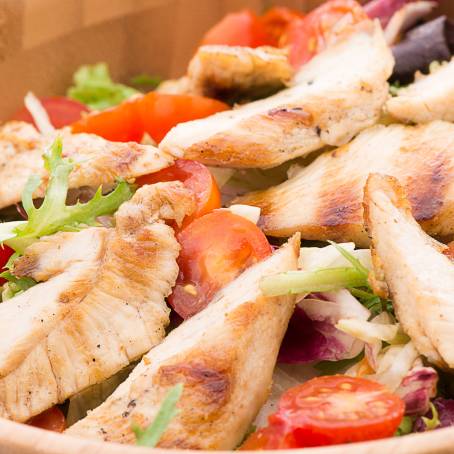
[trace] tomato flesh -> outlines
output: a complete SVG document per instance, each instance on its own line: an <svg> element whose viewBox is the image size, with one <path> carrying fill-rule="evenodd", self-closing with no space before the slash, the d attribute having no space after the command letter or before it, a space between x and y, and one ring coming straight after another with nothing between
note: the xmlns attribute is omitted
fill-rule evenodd
<svg viewBox="0 0 454 454"><path fill-rule="evenodd" d="M63 413L57 405L51 408L32 418L26 423L28 424L43 429L61 433L66 429L66 422L65 417Z"/></svg>
<svg viewBox="0 0 454 454"><path fill-rule="evenodd" d="M217 44L222 45L255 47L267 45L273 45L272 37L269 36L263 24L258 16L248 9L237 12L228 14L219 22L210 29L204 36L200 45L206 45Z"/></svg>
<svg viewBox="0 0 454 454"><path fill-rule="evenodd" d="M279 47L282 36L287 32L290 25L296 20L304 18L304 14L296 10L285 7L273 7L266 12L260 19L270 39L275 47Z"/></svg>
<svg viewBox="0 0 454 454"><path fill-rule="evenodd" d="M9 247L5 245L0 245L0 273L4 271L5 271L5 267L10 257L14 254L14 250ZM0 277L0 286L7 282L6 280Z"/></svg>
<svg viewBox="0 0 454 454"><path fill-rule="evenodd" d="M206 307L216 292L234 279L245 269L270 255L272 251L271 247L262 231L252 222L227 210L217 210L195 220L176 235L181 247L178 263L180 272L172 294L169 298L169 303L180 316L185 319L195 314Z"/></svg>
<svg viewBox="0 0 454 454"><path fill-rule="evenodd" d="M63 97L48 97L46 98L39 98L40 101L47 113L50 121L53 126L58 129L71 124L79 120L83 114L90 110L83 104L77 101ZM22 121L34 124L36 126L30 112L24 107L12 116L12 120Z"/></svg>
<svg viewBox="0 0 454 454"><path fill-rule="evenodd" d="M393 436L397 429L404 415L405 405L401 398L390 392L383 385L361 378L338 375L319 377L286 391L281 398L277 412L269 417L269 426L254 433L243 445L241 449L274 449L297 448L338 444L379 439Z"/></svg>
<svg viewBox="0 0 454 454"><path fill-rule="evenodd" d="M204 118L218 112L229 109L228 105L222 102L206 97L191 95L175 95L152 92L135 101L138 110L138 114L145 132L146 132L158 143L163 139L167 132L179 123Z"/></svg>
<svg viewBox="0 0 454 454"><path fill-rule="evenodd" d="M293 66L298 68L309 60L315 55L325 49L330 42L334 40L339 35L347 28L368 18L361 5L354 0L330 0L312 11L308 15L303 18L298 18L290 23L286 32L283 36L281 41L281 45L289 47L290 51L289 59Z"/></svg>
<svg viewBox="0 0 454 454"><path fill-rule="evenodd" d="M149 134L156 142L160 142L170 129L179 123L205 117L230 108L228 105L214 99L192 95L177 95L152 92L143 96L139 96L124 102L117 106L98 112L91 113L72 125L72 132L77 133L91 133L96 134L108 140L124 142L132 141L137 142L141 141L145 132Z"/></svg>
<svg viewBox="0 0 454 454"><path fill-rule="evenodd" d="M186 225L193 220L216 209L221 207L221 197L219 189L214 178L206 166L198 162L189 160L179 159L171 166L158 172L140 177L135 181L139 187L145 184L152 184L160 182L177 180L183 182L185 186L193 192L196 199L197 207L194 214L185 218L184 225Z"/></svg>

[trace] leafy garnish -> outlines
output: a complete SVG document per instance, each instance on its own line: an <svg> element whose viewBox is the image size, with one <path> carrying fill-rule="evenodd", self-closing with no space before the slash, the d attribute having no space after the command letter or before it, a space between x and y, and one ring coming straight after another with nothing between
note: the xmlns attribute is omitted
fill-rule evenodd
<svg viewBox="0 0 454 454"><path fill-rule="evenodd" d="M131 84L136 86L145 88L149 89L153 89L157 87L162 81L162 78L158 76L154 76L143 73L133 77L130 81Z"/></svg>
<svg viewBox="0 0 454 454"><path fill-rule="evenodd" d="M29 277L16 278L10 271L5 271L0 274L0 276L8 281L8 282L3 285L2 290L1 297L1 301L3 302L16 296L22 293L37 284L37 282Z"/></svg>
<svg viewBox="0 0 454 454"><path fill-rule="evenodd" d="M80 203L70 206L65 205L68 191L68 177L74 165L66 158L62 157L62 140L58 137L44 156L45 166L51 175L42 205L37 209L33 202L32 195L41 182L40 178L32 177L27 184L23 194L22 202L29 220L19 223L5 223L0 225L0 236L8 246L12 247L17 252L22 253L26 247L40 237L64 230L78 230L85 226L96 225L96 217L110 214L116 211L120 205L132 196L132 192L128 184L122 180L110 194L103 196L101 186L97 191L92 199L86 203ZM5 234L9 230L9 237Z"/></svg>
<svg viewBox="0 0 454 454"><path fill-rule="evenodd" d="M367 285L367 277L361 272L351 267L340 267L336 268L326 268L313 271L289 271L265 277L260 281L260 289L265 296L277 296L291 294L300 294L316 292L324 292L338 290L348 288L362 287Z"/></svg>
<svg viewBox="0 0 454 454"><path fill-rule="evenodd" d="M404 416L395 434L395 436L403 436L411 433L413 429L413 418L409 416Z"/></svg>
<svg viewBox="0 0 454 454"><path fill-rule="evenodd" d="M371 313L371 317L374 317L378 315L383 312L386 312L394 316L394 309L391 300L381 298L373 293L371 289L367 287L363 288L353 288L349 289L350 293L362 303Z"/></svg>
<svg viewBox="0 0 454 454"><path fill-rule="evenodd" d="M340 373L362 360L364 356L364 351L361 351L357 356L353 358L340 360L336 361L320 361L313 367L323 375L334 375Z"/></svg>
<svg viewBox="0 0 454 454"><path fill-rule="evenodd" d="M73 77L74 85L68 89L67 96L81 102L89 107L93 109L100 110L120 104L123 101L138 93L139 92L135 89L122 84L113 82L106 63L97 63L99 64L81 66L76 72Z"/></svg>
<svg viewBox="0 0 454 454"><path fill-rule="evenodd" d="M431 401L430 406L430 410L432 415L430 418L428 417L423 416L422 419L425 425L427 431L433 430L440 426L440 421L438 411L434 404Z"/></svg>
<svg viewBox="0 0 454 454"><path fill-rule="evenodd" d="M336 248L336 249L353 267L355 269L360 273L363 274L364 278L367 280L369 274L369 270L355 257L349 252L345 249L334 242L333 241L329 241L330 244Z"/></svg>
<svg viewBox="0 0 454 454"><path fill-rule="evenodd" d="M171 388L165 397L157 414L153 422L145 429L140 428L137 424L133 424L132 429L136 436L136 444L140 446L155 447L171 421L178 413L180 411L175 407L182 394L183 390L183 384L181 383Z"/></svg>

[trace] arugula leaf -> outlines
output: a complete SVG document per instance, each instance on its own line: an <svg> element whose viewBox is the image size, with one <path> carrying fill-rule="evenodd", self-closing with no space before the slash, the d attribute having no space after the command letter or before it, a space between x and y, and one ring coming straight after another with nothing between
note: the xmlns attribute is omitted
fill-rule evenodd
<svg viewBox="0 0 454 454"><path fill-rule="evenodd" d="M109 73L108 67L106 63L99 63L92 65L85 65L80 67L73 76L74 86L70 87L67 92L67 96L83 103L92 109L100 110L120 104L123 101L138 93L136 89L129 87L125 85L113 82Z"/></svg>
<svg viewBox="0 0 454 454"><path fill-rule="evenodd" d="M176 405L182 394L183 390L183 384L181 383L172 387L165 397L157 414L153 422L145 429L140 428L138 425L134 424L132 428L136 436L136 444L140 446L155 447L162 435L164 433L172 419L177 415L179 411L176 407Z"/></svg>
<svg viewBox="0 0 454 454"><path fill-rule="evenodd" d="M0 274L0 276L8 281L8 282L3 285L2 290L1 297L1 301L3 302L16 296L22 293L37 284L37 282L31 278L27 277L19 278L15 277L10 271L5 271Z"/></svg>
<svg viewBox="0 0 454 454"><path fill-rule="evenodd" d="M368 286L363 288L353 288L349 289L350 293L356 298L371 312L371 317L378 315L383 312L387 312L394 316L394 309L391 300L381 298L373 293L373 292Z"/></svg>
<svg viewBox="0 0 454 454"><path fill-rule="evenodd" d="M351 366L362 360L364 357L364 351L361 351L357 356L353 358L340 360L336 361L332 361L324 360L326 361L321 361L314 365L314 368L318 371L323 375L334 375L342 372Z"/></svg>
<svg viewBox="0 0 454 454"><path fill-rule="evenodd" d="M32 177L27 184L23 194L22 202L29 220L19 223L5 223L0 225L0 239L17 252L22 253L26 247L40 237L64 230L78 230L84 226L96 225L96 220L98 216L110 214L116 211L121 204L132 197L132 192L128 184L122 180L110 194L103 196L101 186L97 191L92 199L86 203L80 203L70 206L65 205L68 191L68 177L74 165L67 159L62 157L62 143L61 138L57 138L54 142L49 151L44 154L45 167L50 172L50 179L42 205L37 209L33 203L32 194L42 181L38 178Z"/></svg>

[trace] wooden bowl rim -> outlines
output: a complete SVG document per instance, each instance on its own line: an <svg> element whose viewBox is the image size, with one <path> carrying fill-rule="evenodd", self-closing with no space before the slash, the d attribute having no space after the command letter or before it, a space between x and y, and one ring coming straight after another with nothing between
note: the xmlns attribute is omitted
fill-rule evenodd
<svg viewBox="0 0 454 454"><path fill-rule="evenodd" d="M88 453L105 454L122 454L129 452L136 454L144 454L152 452L156 454L168 454L207 453L211 451L193 451L174 449L153 449L98 441L80 438L48 431L0 418L0 452L30 454L84 454ZM312 448L274 451L277 453L325 454L381 454L385 451L395 454L403 453L421 454L452 453L454 449L454 426L429 432L366 442L328 447ZM232 451L218 451L225 454Z"/></svg>

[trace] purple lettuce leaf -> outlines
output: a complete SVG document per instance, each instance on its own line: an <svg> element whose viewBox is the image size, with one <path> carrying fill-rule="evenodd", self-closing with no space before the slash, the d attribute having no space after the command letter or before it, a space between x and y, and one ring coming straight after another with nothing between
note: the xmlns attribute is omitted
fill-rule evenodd
<svg viewBox="0 0 454 454"><path fill-rule="evenodd" d="M454 399L445 399L440 397L433 400L433 404L438 412L438 416L440 423L436 429L438 429L453 426L454 424ZM425 432L427 429L426 425L422 417L416 418L413 428L413 432ZM430 419L433 417L432 410L429 410L425 416Z"/></svg>

